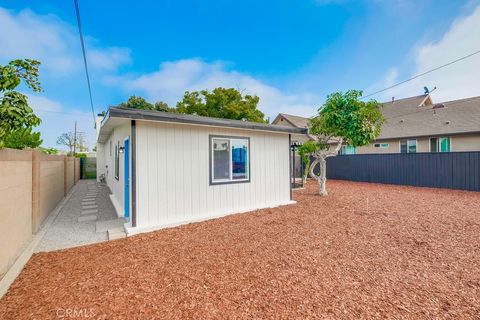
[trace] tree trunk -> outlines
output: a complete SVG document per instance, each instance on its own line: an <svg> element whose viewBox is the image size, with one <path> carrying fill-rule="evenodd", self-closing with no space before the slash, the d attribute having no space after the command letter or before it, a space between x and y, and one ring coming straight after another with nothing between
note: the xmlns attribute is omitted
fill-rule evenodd
<svg viewBox="0 0 480 320"><path fill-rule="evenodd" d="M326 187L326 159L324 158L319 158L320 170L320 175L318 179L317 179L319 187L319 193L321 196L325 196L328 195Z"/></svg>

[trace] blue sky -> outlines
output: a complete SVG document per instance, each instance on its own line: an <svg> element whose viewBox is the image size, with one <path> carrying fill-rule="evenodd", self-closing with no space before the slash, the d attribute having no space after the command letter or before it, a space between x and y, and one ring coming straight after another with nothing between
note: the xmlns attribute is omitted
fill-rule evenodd
<svg viewBox="0 0 480 320"><path fill-rule="evenodd" d="M360 1L338 0L260 1L133 1L124 2L79 0L90 68L95 109L99 111L125 100L131 95L141 95L152 101L163 100L174 106L185 90L196 90L218 86L233 87L261 96L260 108L271 118L280 112L309 116L314 114L329 92L362 88L368 94L417 73L480 49L480 1L434 1L380 0ZM21 56L42 60L41 78L45 93L30 96L30 102L43 120L41 130L46 146L54 146L57 135L73 129L73 122L77 118L81 130L87 133L89 145L94 146L94 134L74 12L73 1L0 1L0 64ZM449 68L374 97L383 100L421 94L424 85L438 87L434 99L447 100L480 94L475 81L480 75L480 58L476 56Z"/></svg>

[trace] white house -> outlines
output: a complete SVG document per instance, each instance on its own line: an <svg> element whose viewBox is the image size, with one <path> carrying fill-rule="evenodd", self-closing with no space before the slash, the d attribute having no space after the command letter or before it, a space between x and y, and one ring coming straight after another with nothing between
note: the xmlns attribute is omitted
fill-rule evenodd
<svg viewBox="0 0 480 320"><path fill-rule="evenodd" d="M112 193L111 197L118 214L127 218L126 231L130 234L263 208L292 204L290 178L290 134L306 133L306 129L249 122L125 108L110 108L99 128L97 151L97 177L103 175Z"/></svg>

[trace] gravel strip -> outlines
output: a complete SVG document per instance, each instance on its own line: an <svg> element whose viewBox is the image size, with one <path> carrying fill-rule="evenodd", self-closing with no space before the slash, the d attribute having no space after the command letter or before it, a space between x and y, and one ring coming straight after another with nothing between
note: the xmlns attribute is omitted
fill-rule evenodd
<svg viewBox="0 0 480 320"><path fill-rule="evenodd" d="M369 319L374 318L407 319L478 319L480 312L480 193L337 181L329 181L330 196L322 197L315 195L316 187L312 182L303 190L293 192L298 204L236 215L159 231L94 245L44 253L35 254L14 284L0 302L0 319L55 319L68 309L87 312L96 319L279 318Z"/></svg>

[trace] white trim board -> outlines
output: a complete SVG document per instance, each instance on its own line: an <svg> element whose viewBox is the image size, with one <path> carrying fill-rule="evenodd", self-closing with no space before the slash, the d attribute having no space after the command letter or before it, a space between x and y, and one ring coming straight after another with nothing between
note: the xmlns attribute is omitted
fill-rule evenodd
<svg viewBox="0 0 480 320"><path fill-rule="evenodd" d="M124 216L123 209L118 202L116 198L113 194L110 194L109 196L118 217L122 217Z"/></svg>

